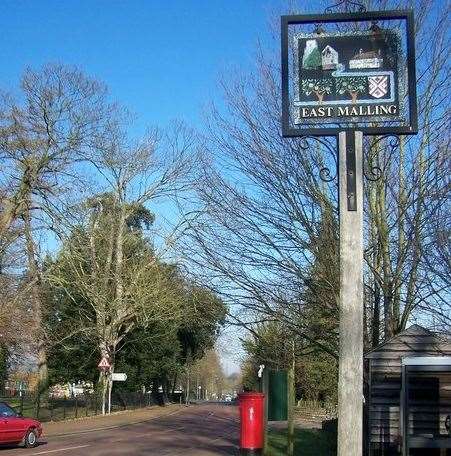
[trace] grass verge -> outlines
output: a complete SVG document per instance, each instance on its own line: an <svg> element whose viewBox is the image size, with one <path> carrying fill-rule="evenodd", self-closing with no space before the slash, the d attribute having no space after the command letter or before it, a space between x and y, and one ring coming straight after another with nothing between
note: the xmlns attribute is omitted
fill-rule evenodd
<svg viewBox="0 0 451 456"><path fill-rule="evenodd" d="M336 455L336 447L335 436L332 432L319 429L295 429L294 454L296 456L332 456ZM286 431L282 431L270 430L268 437L268 456L286 456L287 435Z"/></svg>

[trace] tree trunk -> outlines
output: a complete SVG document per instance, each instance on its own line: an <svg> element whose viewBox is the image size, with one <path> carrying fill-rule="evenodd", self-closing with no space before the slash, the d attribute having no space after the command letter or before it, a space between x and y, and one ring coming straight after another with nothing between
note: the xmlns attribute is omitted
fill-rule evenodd
<svg viewBox="0 0 451 456"><path fill-rule="evenodd" d="M391 339L394 335L394 328L393 305L393 301L391 293L391 282L385 285L384 298L384 332L385 340Z"/></svg>
<svg viewBox="0 0 451 456"><path fill-rule="evenodd" d="M398 174L399 182L399 193L397 207L397 224L398 238L397 242L398 256L396 264L396 273L394 274L393 293L393 318L396 323L395 332L400 332L401 316L401 301L402 273L404 259L404 255L406 248L405 227L406 219L407 199L405 183L405 136L399 136L399 153L400 153Z"/></svg>
<svg viewBox="0 0 451 456"><path fill-rule="evenodd" d="M318 104L323 104L324 94L325 93L316 91L315 93L318 99Z"/></svg>
<svg viewBox="0 0 451 456"><path fill-rule="evenodd" d="M175 374L174 377L172 385L172 396L174 396L176 387L177 379L177 374Z"/></svg>
<svg viewBox="0 0 451 456"><path fill-rule="evenodd" d="M102 415L106 415L106 406L107 386L107 377L106 373L102 371L99 378L99 382L101 389L102 405L101 410L102 408Z"/></svg>
<svg viewBox="0 0 451 456"><path fill-rule="evenodd" d="M373 292L369 299L371 305L370 309L371 315L371 321L369 322L370 344L371 348L377 347L380 342L381 316L381 294L380 277L382 277L382 270L378 228L380 226L379 217L379 210L378 201L379 195L378 184L369 181L369 196L368 200L369 214L369 232L372 250L372 255L367 257L367 261L371 266L373 273L370 281L370 285ZM374 154L368 156L368 165L370 169L380 164L378 163L379 149L377 143L371 142L370 149L376 149Z"/></svg>
<svg viewBox="0 0 451 456"><path fill-rule="evenodd" d="M6 233L17 218L21 217L27 209L27 202L29 197L30 187L30 182L25 174L24 175L21 184L17 191L12 198L4 198L2 202L2 210L0 214L0 238L3 238Z"/></svg>
<svg viewBox="0 0 451 456"><path fill-rule="evenodd" d="M381 299L380 286L375 279L374 283L373 306L371 328L371 347L374 348L378 346L380 341L380 303Z"/></svg>
<svg viewBox="0 0 451 456"><path fill-rule="evenodd" d="M419 154L418 185L418 194L416 203L415 214L413 221L412 257L406 289L406 302L404 312L399 324L400 329L404 329L408 319L415 306L417 289L416 291L418 279L418 272L420 265L420 261L422 253L422 224L424 215L425 185L424 186L425 178L426 165L423 152L423 148L421 148Z"/></svg>
<svg viewBox="0 0 451 456"><path fill-rule="evenodd" d="M357 100L358 92L355 92L354 91L350 92L350 93L352 100L352 104L356 104L357 102Z"/></svg>
<svg viewBox="0 0 451 456"><path fill-rule="evenodd" d="M169 401L169 382L166 380L168 379L162 379L162 400L163 404L161 405L165 406Z"/></svg>
<svg viewBox="0 0 451 456"><path fill-rule="evenodd" d="M105 415L107 410L107 405L108 381L108 372L104 371L101 371L99 381L101 387L102 401L102 415ZM99 348L101 359L106 358L104 359L110 360L109 351L107 347L107 343L103 341L99 344Z"/></svg>
<svg viewBox="0 0 451 456"><path fill-rule="evenodd" d="M123 264L123 248L124 236L125 222L126 218L125 209L122 204L121 204L117 230L116 237L116 261L115 270L116 292L116 304L118 311L118 317L121 318L121 313L125 311L123 308L123 280L122 276Z"/></svg>
<svg viewBox="0 0 451 456"><path fill-rule="evenodd" d="M38 388L37 392L38 400L48 387L48 373L47 354L44 330L43 326L42 277L40 267L38 263L32 229L31 212L32 208L31 189L25 198L26 204L22 217L24 222L24 233L26 246L29 281L31 289L30 294L32 306L34 330L36 335L38 368Z"/></svg>
<svg viewBox="0 0 451 456"><path fill-rule="evenodd" d="M190 402L190 369L188 364L186 367L186 385L185 404L188 406Z"/></svg>
<svg viewBox="0 0 451 456"><path fill-rule="evenodd" d="M110 373L108 380L108 414L111 414L111 405L112 395L113 381L112 379L113 369Z"/></svg>

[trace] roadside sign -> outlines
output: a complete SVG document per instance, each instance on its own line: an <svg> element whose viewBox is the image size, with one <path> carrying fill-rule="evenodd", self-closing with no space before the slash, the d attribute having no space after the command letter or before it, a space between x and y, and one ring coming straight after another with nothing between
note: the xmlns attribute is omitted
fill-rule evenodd
<svg viewBox="0 0 451 456"><path fill-rule="evenodd" d="M418 128L417 115L413 11L386 11L292 16L282 16L282 129L284 137L292 137L308 135L319 136L336 136L340 131L355 130L362 131L365 135L396 134L415 134Z"/></svg>
<svg viewBox="0 0 451 456"><path fill-rule="evenodd" d="M109 370L111 367L111 366L107 358L106 357L102 357L101 361L99 362L98 367L100 370L105 371Z"/></svg>
<svg viewBox="0 0 451 456"><path fill-rule="evenodd" d="M340 335L338 389L338 456L361 455L363 432L363 291L363 174L365 155L363 151L363 137L370 135L409 135L418 133L418 119L416 91L415 44L415 24L413 10L367 11L360 2L342 1L326 9L326 14L293 15L283 16L281 21L282 119L282 136L287 137L336 137L338 148L336 162L338 173L340 277L339 305L340 311ZM359 12L329 13L334 8L349 3L359 7ZM292 454L292 395L290 391L290 405L288 454ZM328 166L320 170L320 179L331 182ZM319 148L330 146L322 139L317 139ZM374 180L382 179L383 170Z"/></svg>
<svg viewBox="0 0 451 456"><path fill-rule="evenodd" d="M112 381L126 381L127 379L127 374L125 373L113 373L112 376Z"/></svg>

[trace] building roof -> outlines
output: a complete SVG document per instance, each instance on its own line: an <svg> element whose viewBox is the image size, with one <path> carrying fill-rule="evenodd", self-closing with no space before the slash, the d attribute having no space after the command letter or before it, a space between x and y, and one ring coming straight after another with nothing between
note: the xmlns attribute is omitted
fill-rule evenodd
<svg viewBox="0 0 451 456"><path fill-rule="evenodd" d="M354 56L351 60L363 60L370 59L381 58L380 54L376 51L370 51L368 52L360 52Z"/></svg>
<svg viewBox="0 0 451 456"><path fill-rule="evenodd" d="M334 51L333 52L337 53L337 52L334 48L329 45L327 45L322 51L323 54L326 50Z"/></svg>
<svg viewBox="0 0 451 456"><path fill-rule="evenodd" d="M400 354L410 352L422 352L426 350L429 352L437 352L437 356L445 354L449 356L451 348L451 336L444 334L437 334L419 325L415 324L391 338L365 354L365 359L379 358L381 353L395 352Z"/></svg>

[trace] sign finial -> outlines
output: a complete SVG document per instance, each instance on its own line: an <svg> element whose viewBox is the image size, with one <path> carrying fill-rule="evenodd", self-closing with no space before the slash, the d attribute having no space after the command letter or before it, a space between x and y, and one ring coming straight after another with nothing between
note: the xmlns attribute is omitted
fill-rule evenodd
<svg viewBox="0 0 451 456"><path fill-rule="evenodd" d="M350 0L342 0L337 3L326 8L325 11L327 13L332 13L336 10L340 11L343 7L344 12L364 12L366 11L366 7L361 3L356 1Z"/></svg>

